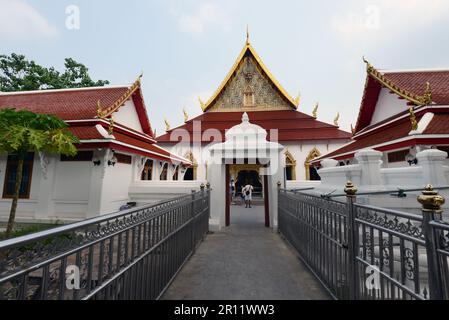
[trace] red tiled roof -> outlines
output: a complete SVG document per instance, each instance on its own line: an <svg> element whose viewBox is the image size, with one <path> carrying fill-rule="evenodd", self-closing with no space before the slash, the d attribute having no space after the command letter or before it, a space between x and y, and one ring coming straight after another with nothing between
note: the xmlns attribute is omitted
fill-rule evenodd
<svg viewBox="0 0 449 320"><path fill-rule="evenodd" d="M0 108L8 108L25 109L37 113L53 114L64 120L70 120L93 119L97 114L97 103L100 99L102 106L107 106L111 105L123 95L127 91L128 87L124 86L122 87L102 87L75 89L49 90L45 90L29 92L6 93L0 93Z"/></svg>
<svg viewBox="0 0 449 320"><path fill-rule="evenodd" d="M440 71L408 71L394 72L384 71L383 76L400 88L409 92L414 95L422 96L424 94L426 86L426 82L429 82L431 86L432 100L435 104L440 105L449 104L449 70L442 70ZM356 125L355 130L357 133L369 126L375 109L382 86L382 84L370 75L368 75Z"/></svg>
<svg viewBox="0 0 449 320"><path fill-rule="evenodd" d="M319 158L319 159L330 158L339 158L341 155L349 153L345 158L351 158L356 151L376 145L388 142L407 136L411 130L410 120L407 118L399 122L395 125L362 137L361 139L355 140L351 143L340 148Z"/></svg>
<svg viewBox="0 0 449 320"><path fill-rule="evenodd" d="M424 132L424 134L449 134L449 114L435 114L432 120L426 128Z"/></svg>
<svg viewBox="0 0 449 320"><path fill-rule="evenodd" d="M281 111L258 111L248 112L250 122L258 125L267 130L269 140L270 129L278 129L278 141L285 141L308 140L319 140L326 139L330 140L339 139L347 140L351 137L350 133L343 131L332 125L321 122L310 116L300 112L292 110L283 110ZM193 139L194 127L193 122L198 121L201 125L201 133L208 129L215 129L219 131L223 141L225 131L238 124L241 123L242 112L206 112L181 126L173 129L157 138L157 142L167 142L175 143L179 140L171 141L170 136L173 131L184 129L190 134L190 138ZM202 142L209 142L213 140L202 135Z"/></svg>
<svg viewBox="0 0 449 320"><path fill-rule="evenodd" d="M356 137L354 141L349 144L342 147L315 160L314 161L326 158L335 158L340 159L344 156L341 155L347 154L343 158L351 158L356 151L377 145L390 142L394 143L394 140L408 136L411 129L410 121L408 117L406 117L390 125L388 125L383 128L379 128L369 133ZM449 135L449 113L442 113L440 114L435 114L431 122L427 126L423 133L424 134L444 134ZM421 113L422 114L416 116L418 122L425 113ZM388 147L374 148L375 149L383 149L379 151L388 150ZM415 135L414 138L419 138L421 135Z"/></svg>
<svg viewBox="0 0 449 320"><path fill-rule="evenodd" d="M423 95L425 92L425 86L426 82L429 82L431 86L432 96L432 101L439 105L449 104L449 70L442 70L438 71L431 71L387 72L383 73L385 77L393 82L399 87L408 91L416 95Z"/></svg>
<svg viewBox="0 0 449 320"><path fill-rule="evenodd" d="M75 127L69 127L68 130L77 137L81 140L104 139L104 138L98 131L95 127L96 126L77 126Z"/></svg>

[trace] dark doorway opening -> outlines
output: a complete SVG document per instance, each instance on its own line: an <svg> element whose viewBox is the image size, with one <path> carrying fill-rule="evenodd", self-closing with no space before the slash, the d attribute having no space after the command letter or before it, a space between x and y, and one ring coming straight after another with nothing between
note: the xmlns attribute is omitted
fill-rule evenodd
<svg viewBox="0 0 449 320"><path fill-rule="evenodd" d="M312 167L309 167L310 180L314 181L318 181L321 180L321 179L317 171L317 169L318 168L310 166Z"/></svg>
<svg viewBox="0 0 449 320"><path fill-rule="evenodd" d="M239 217L237 224L249 222L251 224L255 223L265 225L265 227L270 227L269 198L268 176L260 176L258 170L239 170L238 172L236 181L234 181L235 187L235 194L232 193L231 182L230 165L226 165L226 173L225 186L226 194L225 223L226 227L231 225L231 210L233 213L233 224L235 221L236 217ZM246 210L244 201L241 190L248 183L254 187L251 204L252 204L252 208ZM249 219L251 215L257 215L257 217ZM239 214L234 217L234 213Z"/></svg>
<svg viewBox="0 0 449 320"><path fill-rule="evenodd" d="M241 196L241 190L245 185L250 184L254 187L253 196L254 197L258 197L258 198L262 197L263 188L261 183L259 174L257 171L253 170L243 170L238 173L238 175L237 180L235 184L236 184L236 194L237 196Z"/></svg>

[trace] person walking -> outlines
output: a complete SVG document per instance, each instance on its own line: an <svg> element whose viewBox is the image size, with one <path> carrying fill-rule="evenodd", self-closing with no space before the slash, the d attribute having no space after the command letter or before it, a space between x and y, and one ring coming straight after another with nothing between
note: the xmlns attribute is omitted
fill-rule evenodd
<svg viewBox="0 0 449 320"><path fill-rule="evenodd" d="M253 187L249 182L247 185L246 184L242 190L243 196L244 194L245 204L245 208L251 208L252 193L254 189Z"/></svg>
<svg viewBox="0 0 449 320"><path fill-rule="evenodd" d="M235 183L234 179L231 179L230 184L230 190L231 204L235 204L234 200L236 191L235 188Z"/></svg>

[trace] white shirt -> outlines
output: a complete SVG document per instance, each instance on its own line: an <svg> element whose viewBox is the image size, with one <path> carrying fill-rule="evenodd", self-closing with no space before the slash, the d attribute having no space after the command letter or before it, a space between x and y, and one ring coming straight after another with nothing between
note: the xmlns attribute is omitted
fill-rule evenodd
<svg viewBox="0 0 449 320"><path fill-rule="evenodd" d="M242 190L243 193L246 197L246 193L247 191L251 192L249 194L250 198L252 195L253 188L254 189L252 185L249 184L245 186Z"/></svg>

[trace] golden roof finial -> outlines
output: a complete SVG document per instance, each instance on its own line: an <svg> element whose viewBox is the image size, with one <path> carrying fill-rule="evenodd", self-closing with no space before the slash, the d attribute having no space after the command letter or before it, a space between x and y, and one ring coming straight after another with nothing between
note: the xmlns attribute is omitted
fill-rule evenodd
<svg viewBox="0 0 449 320"><path fill-rule="evenodd" d="M247 25L246 36L246 44L249 45L250 43L250 38L249 29L249 25Z"/></svg>
<svg viewBox="0 0 449 320"><path fill-rule="evenodd" d="M340 117L340 116L339 112L338 112L334 120L334 124L335 126L339 126L338 122Z"/></svg>
<svg viewBox="0 0 449 320"><path fill-rule="evenodd" d="M426 105L431 103L432 101L432 93L431 86L429 82L426 82L426 87L425 92L423 96L423 101L424 101Z"/></svg>
<svg viewBox="0 0 449 320"><path fill-rule="evenodd" d="M300 103L301 95L300 91L298 91L298 95L297 96L294 100L294 103L297 108L298 108Z"/></svg>
<svg viewBox="0 0 449 320"><path fill-rule="evenodd" d="M109 120L108 134L111 135L113 134L114 124L114 119L112 114Z"/></svg>
<svg viewBox="0 0 449 320"><path fill-rule="evenodd" d="M317 112L319 105L319 104L320 103L316 102L315 106L312 112L312 116L316 119L317 119Z"/></svg>
<svg viewBox="0 0 449 320"><path fill-rule="evenodd" d="M184 117L184 121L187 122L189 117L188 118L188 114L184 106L183 111Z"/></svg>
<svg viewBox="0 0 449 320"><path fill-rule="evenodd" d="M369 62L365 57L365 56L362 57L364 64L365 62L368 71L371 71L373 69L373 65L370 63Z"/></svg>
<svg viewBox="0 0 449 320"><path fill-rule="evenodd" d="M412 106L411 108L410 106L409 110L409 114L411 125L412 130L416 130L418 129L418 125L415 114Z"/></svg>
<svg viewBox="0 0 449 320"><path fill-rule="evenodd" d="M166 127L166 131L169 131L170 129L170 125L167 119L168 118L164 118L165 125Z"/></svg>
<svg viewBox="0 0 449 320"><path fill-rule="evenodd" d="M198 100L203 111L204 111L206 106L205 105L205 104L199 96L198 99Z"/></svg>
<svg viewBox="0 0 449 320"><path fill-rule="evenodd" d="M351 132L354 136L355 132L355 127L354 129L352 122L351 125Z"/></svg>
<svg viewBox="0 0 449 320"><path fill-rule="evenodd" d="M101 104L99 99L97 102L97 116L98 118L102 118L102 113L103 115Z"/></svg>

